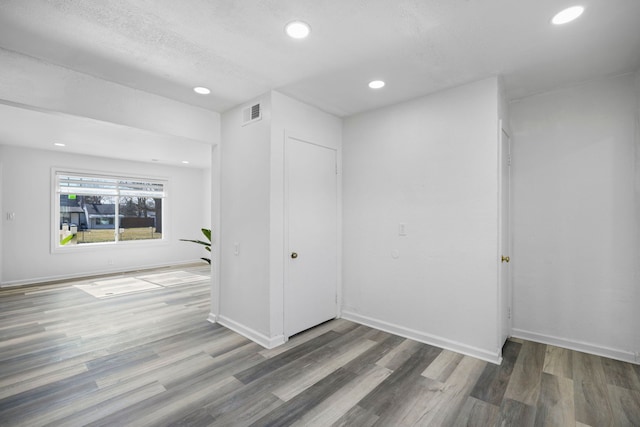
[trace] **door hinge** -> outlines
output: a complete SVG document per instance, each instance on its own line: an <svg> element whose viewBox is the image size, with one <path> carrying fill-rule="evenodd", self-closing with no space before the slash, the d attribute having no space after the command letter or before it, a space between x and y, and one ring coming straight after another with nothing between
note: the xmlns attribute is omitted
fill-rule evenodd
<svg viewBox="0 0 640 427"><path fill-rule="evenodd" d="M512 161L512 157L510 156L508 156L507 162L508 166L511 166Z"/></svg>
<svg viewBox="0 0 640 427"><path fill-rule="evenodd" d="M508 307L507 312L507 318L510 319L511 319L512 314L511 313L511 307Z"/></svg>

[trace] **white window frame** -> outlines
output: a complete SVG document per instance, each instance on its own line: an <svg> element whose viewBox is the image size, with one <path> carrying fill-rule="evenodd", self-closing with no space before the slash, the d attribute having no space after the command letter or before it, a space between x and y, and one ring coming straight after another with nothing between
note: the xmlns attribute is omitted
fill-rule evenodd
<svg viewBox="0 0 640 427"><path fill-rule="evenodd" d="M87 251L102 248L110 248L126 246L149 246L166 245L169 241L169 189L170 183L168 178L164 177L115 173L111 172L100 172L67 168L51 168L51 175L52 212L51 235L51 253L62 253L70 251ZM134 180L163 185L162 200L162 237L158 239L130 240L119 240L119 220L118 215L119 203L115 203L114 232L114 241L77 244L79 245L60 245L60 195L62 194L59 177L66 175L99 178L118 181ZM115 197L118 202L121 195L126 195L126 191L122 192L118 186L113 193L107 195ZM82 194L81 191L72 194ZM88 193L97 194L98 192Z"/></svg>

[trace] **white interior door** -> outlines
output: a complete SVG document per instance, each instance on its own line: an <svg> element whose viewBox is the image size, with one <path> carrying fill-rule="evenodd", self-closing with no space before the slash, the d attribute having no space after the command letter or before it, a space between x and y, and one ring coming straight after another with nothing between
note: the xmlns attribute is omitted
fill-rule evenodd
<svg viewBox="0 0 640 427"><path fill-rule="evenodd" d="M287 337L336 317L337 311L337 231L337 174L335 150L287 136L285 140L285 252L284 323L285 333Z"/></svg>
<svg viewBox="0 0 640 427"><path fill-rule="evenodd" d="M500 254L499 285L500 307L500 334L501 344L503 344L510 334L512 313L511 312L512 302L510 276L510 166L511 162L510 143L510 139L507 133L501 129L500 144L501 161L500 180Z"/></svg>

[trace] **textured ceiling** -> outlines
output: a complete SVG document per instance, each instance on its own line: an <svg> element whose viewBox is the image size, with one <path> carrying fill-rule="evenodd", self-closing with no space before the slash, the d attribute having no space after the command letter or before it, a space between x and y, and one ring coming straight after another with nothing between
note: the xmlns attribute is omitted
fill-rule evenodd
<svg viewBox="0 0 640 427"><path fill-rule="evenodd" d="M121 84L220 112L274 89L343 117L494 75L503 76L508 97L513 99L602 76L640 69L640 0L583 0L586 11L579 20L559 28L548 23L554 13L575 2L562 0L137 0L88 1L84 0L0 0L0 47L25 54ZM311 37L303 41L286 38L283 25L295 19L306 20L312 27ZM368 80L381 77L388 85L377 92L366 88ZM207 97L195 95L190 89L194 86L208 86L213 92Z"/></svg>

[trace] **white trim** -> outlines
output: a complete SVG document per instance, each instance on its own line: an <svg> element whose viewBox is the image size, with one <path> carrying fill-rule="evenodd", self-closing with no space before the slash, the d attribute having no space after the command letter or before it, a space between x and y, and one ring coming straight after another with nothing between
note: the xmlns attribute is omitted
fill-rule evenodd
<svg viewBox="0 0 640 427"><path fill-rule="evenodd" d="M289 173L289 150L287 150L287 143L290 136L288 131L284 128L283 136L282 149L283 193L282 201L283 225L282 223L283 239L282 278L282 334L288 338L289 337L287 323L287 292L289 285L289 233Z"/></svg>
<svg viewBox="0 0 640 427"><path fill-rule="evenodd" d="M636 360L633 352L616 349L566 338L559 337L513 328L512 333L513 337L545 344L566 348L571 350L583 352L635 364L640 364Z"/></svg>
<svg viewBox="0 0 640 427"><path fill-rule="evenodd" d="M212 312L208 314L207 321L211 323L217 323L218 321L218 316Z"/></svg>
<svg viewBox="0 0 640 427"><path fill-rule="evenodd" d="M498 119L498 128L498 194L497 251L496 257L497 267L497 326L498 346L503 347L503 336L508 338L511 334L513 313L512 290L513 281L511 268L509 263L503 264L501 256L510 256L513 248L512 240L511 213L511 167L509 163L507 181L508 179L507 210L507 217L503 219L503 182L506 178L503 175L503 167L504 155L509 156L507 161L510 162L511 150L511 141L508 133L504 128L503 119ZM507 231L507 247L503 248L503 226L506 223ZM503 142L506 134L508 151L505 155L503 151ZM502 269L507 268L506 277L506 283L502 283ZM503 307L503 292L506 293L507 307ZM506 320L506 332L503 328L503 321ZM511 316L509 316L509 310L511 310Z"/></svg>
<svg viewBox="0 0 640 427"><path fill-rule="evenodd" d="M506 254L502 244L503 238L503 195L502 186L504 178L502 172L503 151L502 148L502 119L498 119L498 126L497 151L497 188L498 192L497 199L497 252L496 256L497 272L497 290L496 294L497 302L497 308L496 312L497 322L497 337L498 345L502 345L501 341L503 334L503 321L505 314L505 308L502 304L502 296L504 291L503 287L502 272L503 263L500 258ZM509 333L507 330L507 337Z"/></svg>
<svg viewBox="0 0 640 427"><path fill-rule="evenodd" d="M270 338L265 335L222 315L218 315L217 318L217 323L247 338L268 349L276 347L286 342L284 335L280 335Z"/></svg>
<svg viewBox="0 0 640 427"><path fill-rule="evenodd" d="M198 263L203 264L199 259L156 264L149 264L119 268L107 269L63 275L46 276L20 280L14 280L0 283L0 288L41 284L49 282L56 282L65 280L82 279L90 279L98 276L121 273L138 272L136 271L159 268L172 267L191 266Z"/></svg>
<svg viewBox="0 0 640 427"><path fill-rule="evenodd" d="M486 350L423 332L390 323L348 311L343 309L342 312L342 318L367 326L420 342L435 346L469 356L496 364L501 364L502 360L500 349L494 353Z"/></svg>
<svg viewBox="0 0 640 427"><path fill-rule="evenodd" d="M337 241L338 246L337 249L337 288L336 292L337 298L337 310L336 317L339 318L342 316L342 307L344 299L343 294L343 210L343 182L342 159L342 144L340 144L336 151L336 177L337 191L336 195L337 199L337 234L338 232Z"/></svg>

